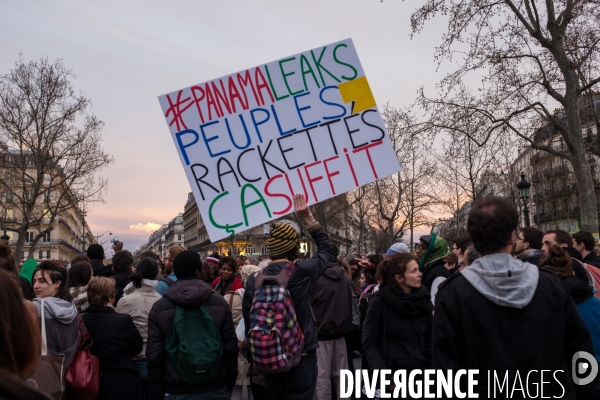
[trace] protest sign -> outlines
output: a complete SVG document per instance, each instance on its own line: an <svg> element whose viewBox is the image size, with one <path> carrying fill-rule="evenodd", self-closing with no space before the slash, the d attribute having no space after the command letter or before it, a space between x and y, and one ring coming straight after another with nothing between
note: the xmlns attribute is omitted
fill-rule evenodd
<svg viewBox="0 0 600 400"><path fill-rule="evenodd" d="M159 96L159 101L210 238L215 241L279 217L293 211L293 193L304 193L309 205L325 200L399 171L400 167L352 41L348 39Z"/></svg>

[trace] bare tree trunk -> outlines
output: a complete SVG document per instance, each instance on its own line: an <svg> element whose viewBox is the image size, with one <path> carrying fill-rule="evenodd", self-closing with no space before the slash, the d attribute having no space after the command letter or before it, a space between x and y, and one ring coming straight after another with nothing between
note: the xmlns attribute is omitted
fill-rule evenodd
<svg viewBox="0 0 600 400"><path fill-rule="evenodd" d="M23 259L23 252L26 236L27 228L29 227L24 226L19 228L16 232L18 233L18 237L17 241L14 255L15 259L15 262L18 263Z"/></svg>

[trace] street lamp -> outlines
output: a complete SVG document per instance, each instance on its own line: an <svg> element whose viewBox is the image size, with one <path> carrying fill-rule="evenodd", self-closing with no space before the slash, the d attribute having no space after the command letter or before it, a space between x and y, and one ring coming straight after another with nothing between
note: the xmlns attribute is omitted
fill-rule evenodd
<svg viewBox="0 0 600 400"><path fill-rule="evenodd" d="M0 235L0 240L5 241L8 245L10 238L10 237L11 236L7 235L7 231L5 230L3 235L1 237Z"/></svg>
<svg viewBox="0 0 600 400"><path fill-rule="evenodd" d="M107 231L102 234L100 235L97 234L96 237L97 235L97 242L95 243L99 243L99 238L103 236L108 233L110 237L111 235L112 237L112 233L111 231Z"/></svg>
<svg viewBox="0 0 600 400"><path fill-rule="evenodd" d="M525 176L523 172L521 175L521 181L516 185L519 191L524 204L524 208L523 213L524 211L525 226L530 227L529 212L527 205L527 203L529 196L529 192L531 184L525 180Z"/></svg>

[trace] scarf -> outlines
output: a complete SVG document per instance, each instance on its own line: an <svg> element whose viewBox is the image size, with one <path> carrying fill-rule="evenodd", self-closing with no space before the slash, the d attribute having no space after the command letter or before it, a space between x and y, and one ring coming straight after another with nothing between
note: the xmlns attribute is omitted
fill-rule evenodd
<svg viewBox="0 0 600 400"><path fill-rule="evenodd" d="M421 315L430 313L435 309L431 301L431 296L429 293L423 286L418 289L413 289L411 293L406 293L396 287L384 283L380 285L380 292L386 306L388 306L393 312L402 316L403 317L412 319L421 316Z"/></svg>
<svg viewBox="0 0 600 400"><path fill-rule="evenodd" d="M436 234L432 233L431 237L431 241L429 246L425 253L422 257L419 262L419 271L422 273L434 262L450 254L447 242Z"/></svg>

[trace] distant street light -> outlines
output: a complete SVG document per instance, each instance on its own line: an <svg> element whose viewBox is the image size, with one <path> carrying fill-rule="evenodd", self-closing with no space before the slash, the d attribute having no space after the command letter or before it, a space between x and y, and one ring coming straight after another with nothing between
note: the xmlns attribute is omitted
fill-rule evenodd
<svg viewBox="0 0 600 400"><path fill-rule="evenodd" d="M112 233L111 231L107 231L102 234L100 235L97 234L96 237L97 235L97 242L95 243L99 243L99 238L103 236L108 233L110 237L111 235L112 237Z"/></svg>
<svg viewBox="0 0 600 400"><path fill-rule="evenodd" d="M524 172L521 175L521 181L516 185L519 191L524 205L523 214L524 212L525 226L530 227L529 212L527 204L529 196L529 192L531 185L527 180L526 182Z"/></svg>

